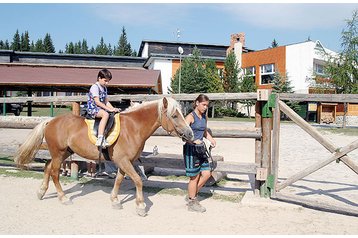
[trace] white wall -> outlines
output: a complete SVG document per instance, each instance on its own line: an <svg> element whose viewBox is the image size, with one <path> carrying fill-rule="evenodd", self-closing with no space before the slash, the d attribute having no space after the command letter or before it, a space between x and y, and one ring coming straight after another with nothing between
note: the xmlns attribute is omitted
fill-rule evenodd
<svg viewBox="0 0 358 238"><path fill-rule="evenodd" d="M162 86L162 90L163 94L168 94L168 92L167 88L170 87L171 80L172 76L172 61L167 59L162 59L164 60L158 59L154 59L154 60L149 67L149 69L161 70Z"/></svg>
<svg viewBox="0 0 358 238"><path fill-rule="evenodd" d="M311 78L312 74L315 42L310 41L302 43L291 45L286 46L286 70L287 74L292 86L294 86L293 90L297 93L308 93L308 88L309 84L306 79Z"/></svg>
<svg viewBox="0 0 358 238"><path fill-rule="evenodd" d="M322 61L326 61L329 59L325 56L326 52L332 56L336 56L337 53L326 48L318 41L308 41L306 42L300 43L286 46L286 70L294 88L295 93L308 93L309 81L313 75L314 64L315 60ZM324 54L322 53L324 49Z"/></svg>

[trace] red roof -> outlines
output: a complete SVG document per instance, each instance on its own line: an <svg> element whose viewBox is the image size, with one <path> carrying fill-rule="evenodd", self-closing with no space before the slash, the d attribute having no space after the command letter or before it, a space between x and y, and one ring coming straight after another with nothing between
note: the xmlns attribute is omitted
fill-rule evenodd
<svg viewBox="0 0 358 238"><path fill-rule="evenodd" d="M58 66L36 65L22 65L12 63L8 64L0 64L0 85L33 86L90 86L97 81L98 72L105 67ZM162 93L161 86L161 78L159 70L155 70L123 68L112 68L108 67L112 74L112 79L107 87L139 88L151 88L158 93Z"/></svg>

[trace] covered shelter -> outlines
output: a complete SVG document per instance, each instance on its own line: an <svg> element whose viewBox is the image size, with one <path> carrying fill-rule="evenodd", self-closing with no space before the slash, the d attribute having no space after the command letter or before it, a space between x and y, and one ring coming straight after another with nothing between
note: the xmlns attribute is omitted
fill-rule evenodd
<svg viewBox="0 0 358 238"><path fill-rule="evenodd" d="M6 63L0 63L0 89L3 96L5 91L27 91L29 96L35 91L64 92L72 92L87 93L91 85L96 82L98 73L101 69L106 68L110 70L112 74L112 79L108 86L109 94L119 94L134 93L139 94L143 93L148 94L162 94L161 79L161 75L159 70L149 70L141 68L107 67L85 66L73 65L75 66L28 64Z"/></svg>

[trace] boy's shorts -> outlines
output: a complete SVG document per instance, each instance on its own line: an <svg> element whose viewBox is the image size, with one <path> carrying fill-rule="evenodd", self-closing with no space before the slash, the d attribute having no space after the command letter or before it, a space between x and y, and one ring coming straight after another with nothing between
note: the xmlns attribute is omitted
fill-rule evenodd
<svg viewBox="0 0 358 238"><path fill-rule="evenodd" d="M210 170L210 166L209 163L208 158L204 158L199 156L195 153L195 149L194 145L187 143L183 145L183 149L184 161L186 172L186 176L193 177L200 173L201 171Z"/></svg>

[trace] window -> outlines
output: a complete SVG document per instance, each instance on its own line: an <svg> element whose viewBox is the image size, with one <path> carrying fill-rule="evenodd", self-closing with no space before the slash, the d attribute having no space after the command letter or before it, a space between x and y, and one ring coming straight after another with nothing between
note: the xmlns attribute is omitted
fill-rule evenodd
<svg viewBox="0 0 358 238"><path fill-rule="evenodd" d="M275 65L273 64L264 64L266 65L261 65L260 68L261 84L269 84L273 81L275 72Z"/></svg>
<svg viewBox="0 0 358 238"><path fill-rule="evenodd" d="M254 81L254 82L256 81L255 76L256 75L255 70L255 66L250 66L252 67L248 67L243 69L244 75L244 76L252 78Z"/></svg>
<svg viewBox="0 0 358 238"><path fill-rule="evenodd" d="M314 70L317 75L324 75L324 66L319 64L314 64Z"/></svg>

